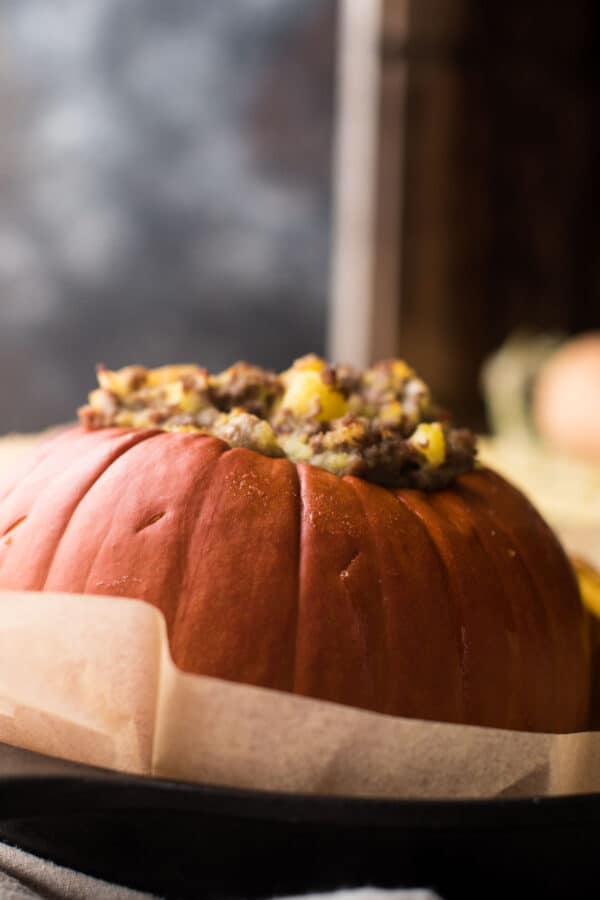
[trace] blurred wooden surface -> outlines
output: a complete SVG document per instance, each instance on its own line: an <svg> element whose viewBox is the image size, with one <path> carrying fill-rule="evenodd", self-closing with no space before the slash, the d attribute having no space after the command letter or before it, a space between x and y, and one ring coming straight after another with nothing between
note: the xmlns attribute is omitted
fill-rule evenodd
<svg viewBox="0 0 600 900"><path fill-rule="evenodd" d="M482 358L517 327L571 331L600 327L600 267L597 218L598 176L595 163L600 143L599 63L596 51L600 29L595 5L589 0L555 5L532 1L482 5L472 0L410 0L407 32L397 25L398 0L385 0L381 52L380 146L375 287L381 297L395 294L400 313L399 350L420 369L442 401L455 409L458 418L478 426L484 422L477 381ZM397 264L389 265L395 241Z"/></svg>
<svg viewBox="0 0 600 900"><path fill-rule="evenodd" d="M398 293L402 269L402 257L397 248L402 240L404 182L404 155L406 131L406 102L407 68L404 60L399 60L399 64L383 65L380 70L378 119L377 177L375 183L375 207L374 236L376 249L373 282L375 307L373 320L371 356L382 357L395 355L401 312ZM404 45L408 37L408 22L409 0L384 0L382 8L382 37L378 51L385 61L388 45Z"/></svg>
<svg viewBox="0 0 600 900"><path fill-rule="evenodd" d="M331 264L331 292L327 342L327 353L331 359L362 366L368 363L372 349L371 335L378 299L373 288L374 259L378 244L374 230L378 134L378 101L380 70L378 44L381 31L381 0L342 0L339 5L335 144L333 163L334 183L333 238L333 252Z"/></svg>

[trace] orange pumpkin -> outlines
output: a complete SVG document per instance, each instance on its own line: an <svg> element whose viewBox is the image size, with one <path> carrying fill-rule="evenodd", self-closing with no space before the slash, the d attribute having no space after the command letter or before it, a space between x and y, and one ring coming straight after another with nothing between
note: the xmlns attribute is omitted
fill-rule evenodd
<svg viewBox="0 0 600 900"><path fill-rule="evenodd" d="M552 532L522 494L492 471L481 469L460 477L450 488L435 492L383 488L353 477L341 478L314 467L229 447L217 438L195 434L107 428L89 432L74 427L45 442L0 487L0 588L96 593L142 598L163 611L175 662L184 670L289 691L395 715L529 730L570 731L587 725L589 670L578 590L571 567Z"/></svg>

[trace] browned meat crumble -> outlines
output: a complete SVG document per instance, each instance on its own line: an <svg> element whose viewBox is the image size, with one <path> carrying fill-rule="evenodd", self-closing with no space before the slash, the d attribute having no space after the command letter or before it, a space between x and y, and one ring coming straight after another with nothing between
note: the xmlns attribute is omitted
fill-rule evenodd
<svg viewBox="0 0 600 900"><path fill-rule="evenodd" d="M388 486L434 489L443 487L459 475L475 467L475 441L470 431L452 428L447 415L433 404L427 385L402 360L386 360L362 371L346 365L332 366L312 354L296 361L288 371L278 374L241 362L215 376L196 365L168 366L152 370L133 365L114 372L100 366L98 370L99 387L89 395L89 403L79 410L80 421L89 429L113 426L197 432L217 436L233 447L243 447L271 456L309 463L338 475L353 475Z"/></svg>

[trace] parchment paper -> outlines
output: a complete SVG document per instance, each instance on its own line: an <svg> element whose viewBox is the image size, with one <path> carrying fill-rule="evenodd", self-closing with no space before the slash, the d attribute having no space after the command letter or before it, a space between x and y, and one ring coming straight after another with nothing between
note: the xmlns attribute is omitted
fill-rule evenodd
<svg viewBox="0 0 600 900"><path fill-rule="evenodd" d="M171 663L164 622L158 611L141 601L99 596L26 592L0 592L0 741L81 762L134 773L231 786L325 794L433 798L515 796L600 791L600 733L552 736L418 721L380 715L334 704L182 673Z"/></svg>

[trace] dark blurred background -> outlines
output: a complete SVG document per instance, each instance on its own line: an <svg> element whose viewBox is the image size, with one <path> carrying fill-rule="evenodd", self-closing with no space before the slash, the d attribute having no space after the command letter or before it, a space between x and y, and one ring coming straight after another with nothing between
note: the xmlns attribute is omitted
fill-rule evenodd
<svg viewBox="0 0 600 900"><path fill-rule="evenodd" d="M93 366L198 361L217 371L241 357L278 369L303 352L352 349L361 362L391 350L409 358L459 420L479 428L485 423L478 377L483 359L517 328L569 333L600 327L600 263L597 218L600 144L600 24L597 4L590 0L554 4L533 0L483 4L472 0L55 0L0 1L0 431L33 429L69 418L93 382ZM356 206L334 203L336 176L334 149L345 48L339 22L350 15L355 24L352 54L373 54L379 78L375 92L355 90L355 103L343 107L354 122L374 120L375 174L370 180L364 153L350 154L340 193L363 198ZM368 315L358 314L362 297L336 307L359 341L326 339L333 249L345 256L346 285L353 285L352 262L362 242L371 242L371 276L363 290ZM374 229L356 230L344 247L339 210L372 208ZM361 331L379 317L381 338L370 343ZM378 21L376 40L361 30L361 21Z"/></svg>
<svg viewBox="0 0 600 900"><path fill-rule="evenodd" d="M331 153L335 59L336 0L35 0L2 0L0 7L0 431L33 429L70 418L94 382L94 366L196 361L218 371L240 357L278 368L309 349L324 352L331 218Z"/></svg>

